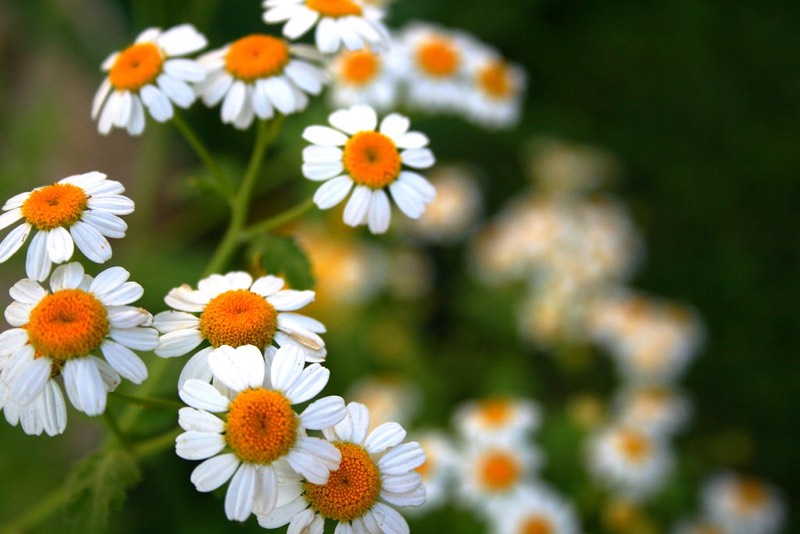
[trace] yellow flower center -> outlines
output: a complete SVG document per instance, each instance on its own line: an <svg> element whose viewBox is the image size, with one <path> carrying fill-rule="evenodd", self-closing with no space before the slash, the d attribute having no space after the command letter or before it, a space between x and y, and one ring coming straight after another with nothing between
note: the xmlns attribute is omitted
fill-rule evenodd
<svg viewBox="0 0 800 534"><path fill-rule="evenodd" d="M337 442L334 444L342 454L342 458L339 469L330 473L329 481L323 485L316 485L308 482L304 484L306 497L313 509L324 517L333 519L340 522L348 522L365 514L376 502L380 493L380 473L375 463L364 448L353 443Z"/></svg>
<svg viewBox="0 0 800 534"><path fill-rule="evenodd" d="M483 486L492 491L503 491L508 489L518 482L522 473L521 465L515 457L504 451L495 451L489 453L481 460L479 474Z"/></svg>
<svg viewBox="0 0 800 534"><path fill-rule="evenodd" d="M477 75L477 81L480 88L491 97L497 99L502 99L508 97L512 91L512 83L509 70L505 63L498 61L490 64L482 68Z"/></svg>
<svg viewBox="0 0 800 534"><path fill-rule="evenodd" d="M298 420L288 399L278 392L260 388L256 389L248 389L238 394L229 406L225 437L227 444L242 461L255 464L269 464L288 453L296 440Z"/></svg>
<svg viewBox="0 0 800 534"><path fill-rule="evenodd" d="M160 49L154 43L139 43L131 46L119 54L110 70L109 77L110 82L115 89L120 90L138 91L145 85L154 82L163 69L164 57Z"/></svg>
<svg viewBox="0 0 800 534"><path fill-rule="evenodd" d="M49 357L54 360L54 373L60 368L60 364L71 358L86 356L99 347L110 330L105 306L91 294L79 289L65 289L44 297L33 309L30 314L29 322L26 326L30 343L36 351L36 357Z"/></svg>
<svg viewBox="0 0 800 534"><path fill-rule="evenodd" d="M488 425L494 427L500 427L507 423L511 418L513 412L511 403L508 399L498 398L485 400L479 405L478 410L480 418Z"/></svg>
<svg viewBox="0 0 800 534"><path fill-rule="evenodd" d="M650 451L650 443L647 437L638 431L632 430L623 430L617 436L619 449L623 456L634 462L639 462L645 459Z"/></svg>
<svg viewBox="0 0 800 534"><path fill-rule="evenodd" d="M74 185L57 183L33 191L24 202L21 209L24 219L39 230L50 230L63 226L67 227L77 223L88 204L88 198L84 190Z"/></svg>
<svg viewBox="0 0 800 534"><path fill-rule="evenodd" d="M246 345L253 345L262 350L270 344L277 329L278 311L262 297L248 290L241 289L227 291L213 298L207 305L200 318L200 332L215 348L226 344L234 348Z"/></svg>
<svg viewBox="0 0 800 534"><path fill-rule="evenodd" d="M380 133L372 131L363 131L355 134L347 142L344 148L343 159L344 166L353 180L358 184L375 189L383 188L393 182L399 175L401 168L401 159L397 147L390 138Z"/></svg>
<svg viewBox="0 0 800 534"><path fill-rule="evenodd" d="M340 58L340 66L339 70L341 78L348 84L360 86L365 85L373 80L379 72L380 66L380 61L377 54L367 49L345 52Z"/></svg>
<svg viewBox="0 0 800 534"><path fill-rule="evenodd" d="M757 481L750 479L743 479L737 483L736 488L737 501L736 502L738 509L745 514L761 507L767 498L767 492L764 486Z"/></svg>
<svg viewBox="0 0 800 534"><path fill-rule="evenodd" d="M538 515L532 515L524 520L519 530L519 534L553 534L555 530L550 520L544 516Z"/></svg>
<svg viewBox="0 0 800 534"><path fill-rule="evenodd" d="M419 46L416 53L416 59L419 66L424 72L431 76L442 78L452 76L456 71L460 62L459 54L456 48L450 40L440 37L431 37Z"/></svg>
<svg viewBox="0 0 800 534"><path fill-rule="evenodd" d="M287 44L281 39L267 35L251 35L240 39L231 44L226 56L226 69L235 77L244 81L251 82L257 79L274 76L280 73L289 61L289 50Z"/></svg>
<svg viewBox="0 0 800 534"><path fill-rule="evenodd" d="M317 12L324 16L334 18L349 16L358 16L362 14L362 8L357 4L349 0L306 0L306 7Z"/></svg>

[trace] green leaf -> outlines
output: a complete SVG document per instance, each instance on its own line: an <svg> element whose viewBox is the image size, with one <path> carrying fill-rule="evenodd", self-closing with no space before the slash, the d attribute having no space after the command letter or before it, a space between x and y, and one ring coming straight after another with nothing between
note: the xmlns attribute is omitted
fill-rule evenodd
<svg viewBox="0 0 800 534"><path fill-rule="evenodd" d="M141 477L141 472L134 458L127 451L115 447L104 449L80 461L73 470L66 483L71 495L65 507L67 522L72 532L89 533L105 532L107 529L110 511L120 507L125 498L125 491L138 483Z"/></svg>
<svg viewBox="0 0 800 534"><path fill-rule="evenodd" d="M252 258L254 270L262 270L267 273L283 277L293 289L312 289L315 282L310 261L307 255L300 245L292 237L284 236L264 235L256 238L252 243L249 249L248 256Z"/></svg>

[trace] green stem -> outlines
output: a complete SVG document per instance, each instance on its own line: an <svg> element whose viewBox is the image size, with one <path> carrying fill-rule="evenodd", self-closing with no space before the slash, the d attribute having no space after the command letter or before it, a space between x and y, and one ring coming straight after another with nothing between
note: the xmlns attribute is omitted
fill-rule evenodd
<svg viewBox="0 0 800 534"><path fill-rule="evenodd" d="M111 433L123 448L128 449L129 447L127 438L120 427L110 408L108 406L103 413L103 419Z"/></svg>
<svg viewBox="0 0 800 534"><path fill-rule="evenodd" d="M314 206L313 198L308 198L299 204L280 213L270 218L250 226L243 230L241 234L242 238L249 238L278 228L300 216Z"/></svg>
<svg viewBox="0 0 800 534"><path fill-rule="evenodd" d="M216 180L215 187L219 192L223 194L229 203L234 202L227 187L229 183L228 177L222 169L216 162L208 149L191 127L176 110L173 117L172 122L198 157L201 160L208 171Z"/></svg>
<svg viewBox="0 0 800 534"><path fill-rule="evenodd" d="M136 458L143 459L159 452L169 446L174 446L175 440L184 430L180 428L175 428L163 434L138 443L133 446L133 454Z"/></svg>
<svg viewBox="0 0 800 534"><path fill-rule="evenodd" d="M111 398L124 401L131 404L151 408L173 410L184 406L184 404L176 400L133 395L117 391L111 396Z"/></svg>
<svg viewBox="0 0 800 534"><path fill-rule="evenodd" d="M204 276L208 276L221 270L236 250L241 241L240 236L247 219L252 192L257 179L266 150L276 136L282 123L283 116L279 115L269 122L259 120L254 148L238 192L232 202L232 213L230 222L223 238L206 268Z"/></svg>

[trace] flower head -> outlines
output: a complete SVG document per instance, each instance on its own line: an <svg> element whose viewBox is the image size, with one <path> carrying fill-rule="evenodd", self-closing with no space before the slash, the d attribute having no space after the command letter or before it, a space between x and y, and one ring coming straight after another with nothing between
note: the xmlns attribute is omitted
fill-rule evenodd
<svg viewBox="0 0 800 534"><path fill-rule="evenodd" d="M283 347L276 352L271 362L265 362L260 350L252 345L237 347L223 346L209 354L208 362L215 379L215 385L195 379L188 380L179 391L180 397L190 406L179 411L179 424L186 431L176 439L176 452L180 457L191 460L204 460L192 473L191 480L199 492L213 491L231 479L225 499L226 516L232 520L245 521L252 512L270 514L280 498L275 464L279 460L284 461L294 470L316 484L326 484L330 472L339 466L341 454L335 447L323 439L306 436L306 429L321 429L338 423L346 415L342 397L327 396L312 403L298 415L291 406L313 399L327 384L330 372L316 363L304 368L304 357L297 347ZM224 421L213 413L226 413Z"/></svg>
<svg viewBox="0 0 800 534"><path fill-rule="evenodd" d="M714 475L705 484L703 490L703 503L706 516L732 534L774 534L781 531L785 520L785 506L776 488L761 480L729 472Z"/></svg>
<svg viewBox="0 0 800 534"><path fill-rule="evenodd" d="M325 436L342 455L339 468L331 472L327 482L320 484L287 471L280 477L281 492L297 496L277 507L269 514L257 514L260 525L266 528L276 528L289 523L289 531L300 532L305 528L319 533L326 518L338 521L337 532L350 528L357 532L408 532L408 525L401 515L388 504L400 507L419 506L425 502L425 490L415 469L424 463L426 456L417 442L402 443L407 433L398 423L384 423L368 434L369 413L365 406L357 403L348 403L346 417L335 426L324 430Z"/></svg>
<svg viewBox="0 0 800 534"><path fill-rule="evenodd" d="M302 111L308 104L307 94L318 95L321 91L326 77L323 71L309 62L297 57L302 51L298 45L290 45L282 39L264 34L252 34L237 40L230 44L201 56L198 61L209 71L207 77L196 89L207 106L215 106L222 101L221 116L223 123L231 123L239 129L246 129L256 116L263 120L273 118L276 110L285 115Z"/></svg>
<svg viewBox="0 0 800 534"><path fill-rule="evenodd" d="M148 28L139 35L134 43L124 50L110 55L102 64L102 70L108 72L108 76L103 82L95 95L92 110L93 121L99 118L98 129L101 134L108 134L113 127L126 128L130 135L140 135L144 129L145 123L144 106L156 121L164 122L173 117L173 104L186 109L195 101L195 93L188 83L201 82L205 77L205 69L196 61L181 57L206 47L207 39L190 24L183 24L164 31L158 28Z"/></svg>
<svg viewBox="0 0 800 534"><path fill-rule="evenodd" d="M36 230L27 254L26 271L28 277L37 281L46 280L53 263L62 263L71 259L75 246L90 260L97 263L103 263L112 257L112 251L106 237L123 238L128 225L118 216L133 213L135 203L121 194L125 190L121 183L106 179L105 173L91 172L85 174L69 176L56 183L14 196L3 205L0 217L0 229L4 229L22 219L23 223L13 229L0 243L0 263L5 261L21 248L32 231Z"/></svg>
<svg viewBox="0 0 800 534"><path fill-rule="evenodd" d="M50 435L62 432L66 423L65 405L54 379L62 375L68 398L75 408L89 415L99 415L105 410L106 394L117 386L121 376L138 385L147 378L147 370L141 359L131 350L151 350L156 347L158 334L150 325L152 317L146 310L128 305L142 297L143 289L138 283L128 281L129 273L121 267L112 267L100 273L96 278L86 275L80 263L70 263L56 268L50 278L50 292L32 279L22 279L11 288L10 293L14 300L5 311L6 320L14 327L1 335L0 361L4 361L0 378L6 393L0 392L0 404L4 399L6 418L14 425L18 414L24 427L29 424L40 433L43 429ZM103 354L105 361L99 358L93 354Z"/></svg>
<svg viewBox="0 0 800 534"><path fill-rule="evenodd" d="M541 419L539 409L535 403L528 399L518 399L507 397L490 397L476 401L470 401L459 406L454 416L454 425L463 436L470 440L490 441L527 439L530 433L538 427Z"/></svg>
<svg viewBox="0 0 800 534"><path fill-rule="evenodd" d="M384 233L389 227L391 211L387 189L397 205L407 216L415 219L422 215L426 205L435 199L435 189L424 177L414 172L403 170L403 165L421 169L431 167L435 161L432 152L425 148L429 141L423 134L409 130L410 121L400 114L390 114L382 120L379 128L377 114L371 107L359 105L332 113L328 120L334 127L312 126L305 129L303 137L313 144L303 150L303 174L308 179L325 182L314 195L314 201L320 209L328 209L340 203L352 190L353 193L344 210L344 222L352 227L367 223L372 233Z"/></svg>
<svg viewBox="0 0 800 534"><path fill-rule="evenodd" d="M467 68L469 79L464 109L466 116L477 123L490 128L507 128L515 125L520 119L522 98L525 87L526 77L522 68L507 61L496 51L486 45L474 45L469 56Z"/></svg>
<svg viewBox="0 0 800 534"><path fill-rule="evenodd" d="M389 67L390 59L389 52L364 48L357 50L342 51L332 60L331 68L333 75L332 86L330 90L331 101L335 107L344 107L361 104L373 106L377 109L387 109L394 105L397 98L398 75Z"/></svg>
<svg viewBox="0 0 800 534"><path fill-rule="evenodd" d="M522 488L508 507L491 519L495 526L494 532L501 534L535 533L542 534L577 534L580 530L576 513L573 506L567 501L546 487L532 485Z"/></svg>
<svg viewBox="0 0 800 534"><path fill-rule="evenodd" d="M325 327L319 321L293 312L314 301L315 292L283 289L285 282L279 277L267 275L255 280L246 272L232 272L225 275L215 274L199 281L197 291L186 285L171 289L164 301L175 310L156 314L153 325L162 333L155 353L163 357L173 357L187 354L204 342L210 345L194 355L185 366L179 381L179 389L188 378L210 380L212 376L207 359L212 349L226 345L234 347L253 345L268 354L277 346L292 345L301 349L307 361L314 362L324 361L326 354L325 343L318 334L325 332Z"/></svg>
<svg viewBox="0 0 800 534"><path fill-rule="evenodd" d="M381 20L383 12L379 7L362 4L360 0L265 0L262 5L266 8L262 19L268 24L285 22L283 29L283 35L292 40L299 38L316 25L315 40L317 48L323 53L334 53L342 47L353 51L368 46L383 45L389 40L388 32Z"/></svg>

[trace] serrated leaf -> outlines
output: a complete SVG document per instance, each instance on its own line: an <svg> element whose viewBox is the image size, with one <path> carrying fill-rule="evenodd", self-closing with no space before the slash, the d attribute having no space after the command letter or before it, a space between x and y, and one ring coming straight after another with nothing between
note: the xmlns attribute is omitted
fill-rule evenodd
<svg viewBox="0 0 800 534"><path fill-rule="evenodd" d="M65 507L66 520L72 532L82 533L106 532L111 510L120 507L125 498L127 490L140 481L141 473L135 459L127 452L118 448L106 448L80 461L73 470L66 483L71 495Z"/></svg>
<svg viewBox="0 0 800 534"><path fill-rule="evenodd" d="M292 288L301 290L314 288L314 281L310 260L305 252L295 239L287 236L264 235L255 239L251 245L248 254L253 261L255 268L259 268L266 273L283 277Z"/></svg>

